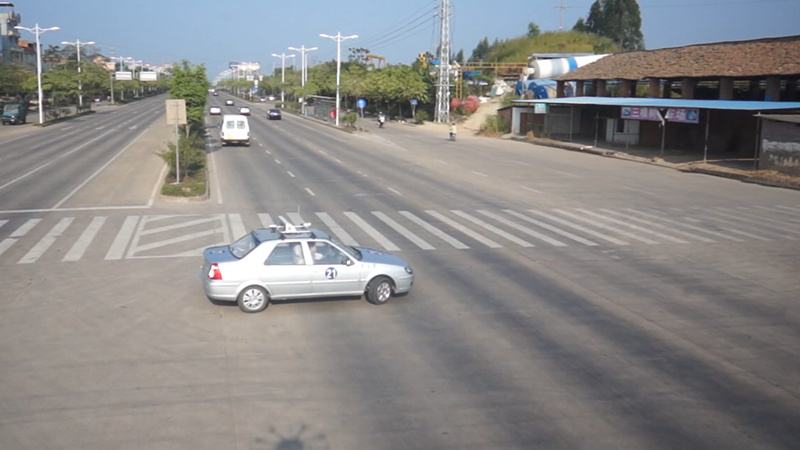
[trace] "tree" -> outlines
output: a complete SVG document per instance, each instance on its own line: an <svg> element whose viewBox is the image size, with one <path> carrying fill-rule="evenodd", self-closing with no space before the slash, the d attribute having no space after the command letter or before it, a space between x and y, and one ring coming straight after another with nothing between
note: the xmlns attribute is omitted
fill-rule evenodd
<svg viewBox="0 0 800 450"><path fill-rule="evenodd" d="M456 62L460 64L463 64L464 62L464 53L463 49L460 49L458 53L455 55L454 60Z"/></svg>
<svg viewBox="0 0 800 450"><path fill-rule="evenodd" d="M611 39L615 42L624 50L639 50L644 49L644 41L641 29L641 19L639 6L636 0L595 0L591 7L586 21L579 20L572 29L576 31L582 31L594 33Z"/></svg>
<svg viewBox="0 0 800 450"><path fill-rule="evenodd" d="M192 66L188 61L184 61L179 65L177 64L173 66L173 74L170 85L170 97L176 99L185 99L186 103L188 125L196 130L202 127L205 106L207 98L208 84L205 67L202 65Z"/></svg>
<svg viewBox="0 0 800 450"><path fill-rule="evenodd" d="M0 64L0 95L5 96L23 96L30 91L25 88L35 83L35 76L33 72L21 66L9 64Z"/></svg>
<svg viewBox="0 0 800 450"><path fill-rule="evenodd" d="M470 58L471 61L480 61L484 59L490 50L490 46L487 37L480 40L475 49L474 49Z"/></svg>
<svg viewBox="0 0 800 450"><path fill-rule="evenodd" d="M535 23L533 22L529 22L527 36L530 37L535 37L539 35L540 34L540 30L539 26Z"/></svg>

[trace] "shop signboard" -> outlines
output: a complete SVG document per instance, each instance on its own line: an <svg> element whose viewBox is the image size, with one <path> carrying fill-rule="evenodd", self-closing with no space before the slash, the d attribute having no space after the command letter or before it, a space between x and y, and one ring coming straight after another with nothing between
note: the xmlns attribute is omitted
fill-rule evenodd
<svg viewBox="0 0 800 450"><path fill-rule="evenodd" d="M662 118L658 108L650 107L621 107L621 118L629 120L658 121L662 121Z"/></svg>
<svg viewBox="0 0 800 450"><path fill-rule="evenodd" d="M695 124L699 123L699 109L695 108L669 108L666 115L666 119L671 122L686 123L690 123Z"/></svg>

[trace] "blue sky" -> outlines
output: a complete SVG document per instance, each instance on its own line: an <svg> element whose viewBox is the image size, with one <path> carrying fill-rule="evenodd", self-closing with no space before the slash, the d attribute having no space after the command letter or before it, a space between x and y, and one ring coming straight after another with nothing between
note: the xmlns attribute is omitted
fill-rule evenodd
<svg viewBox="0 0 800 450"><path fill-rule="evenodd" d="M418 52L434 49L436 43L431 16L437 0L384 1L380 0L290 0L15 0L15 11L22 14L24 26L60 26L62 30L42 35L45 44L78 39L96 41L104 53L133 57L153 63L166 63L182 59L205 64L212 78L232 60L260 61L268 72L278 60L270 54L286 51L288 46L315 46L321 49L311 54L312 62L335 58L335 42L318 37L319 33L360 34L360 39L343 43L343 56L348 46L364 46L387 57L390 63L410 63ZM800 34L800 0L640 0L644 35L647 48L669 47L695 43ZM559 29L559 0L453 0L453 51L463 48L467 57L483 35L493 39L514 37L525 33L529 22L536 22L543 31ZM569 29L578 18L586 16L593 0L564 0L564 26Z"/></svg>

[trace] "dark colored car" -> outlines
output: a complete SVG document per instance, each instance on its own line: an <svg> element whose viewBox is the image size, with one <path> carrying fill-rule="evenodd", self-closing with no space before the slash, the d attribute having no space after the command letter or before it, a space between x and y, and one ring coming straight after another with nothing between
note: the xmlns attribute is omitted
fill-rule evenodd
<svg viewBox="0 0 800 450"><path fill-rule="evenodd" d="M281 113L279 109L278 109L273 108L268 110L267 114L267 118L270 120L281 120Z"/></svg>
<svg viewBox="0 0 800 450"><path fill-rule="evenodd" d="M2 117L2 125L11 124L17 124L26 123L27 107L24 103L8 103L3 106Z"/></svg>

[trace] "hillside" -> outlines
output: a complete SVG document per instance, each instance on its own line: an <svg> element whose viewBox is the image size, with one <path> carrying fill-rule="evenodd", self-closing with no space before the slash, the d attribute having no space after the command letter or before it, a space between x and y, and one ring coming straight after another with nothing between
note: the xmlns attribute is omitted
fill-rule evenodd
<svg viewBox="0 0 800 450"><path fill-rule="evenodd" d="M609 53L617 50L615 44L609 39L592 34L573 31L561 31L542 33L535 37L523 36L501 41L497 41L490 46L488 53L484 60L488 62L525 62L532 53L561 53L565 52L584 53Z"/></svg>

